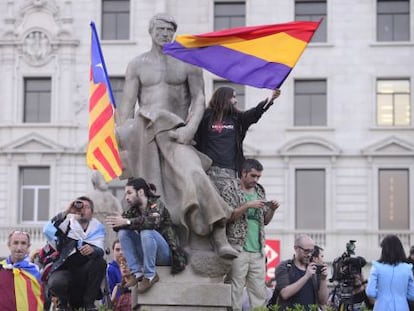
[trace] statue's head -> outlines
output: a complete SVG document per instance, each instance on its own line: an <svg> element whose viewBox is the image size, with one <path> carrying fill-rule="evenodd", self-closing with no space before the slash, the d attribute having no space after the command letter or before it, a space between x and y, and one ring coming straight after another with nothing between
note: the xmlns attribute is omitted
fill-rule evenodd
<svg viewBox="0 0 414 311"><path fill-rule="evenodd" d="M158 45L162 46L166 43L170 43L172 40L177 29L177 24L175 20L172 16L165 13L159 13L151 18L149 25L149 32L151 36L154 43Z"/></svg>
<svg viewBox="0 0 414 311"><path fill-rule="evenodd" d="M92 174L91 180L94 188L95 189L99 190L104 191L108 190L109 186L108 185L105 181L103 175L98 171L94 171Z"/></svg>
<svg viewBox="0 0 414 311"><path fill-rule="evenodd" d="M165 13L158 13L152 17L149 23L149 31L151 34L151 30L154 28L155 24L159 21L162 21L171 24L173 27L175 33L177 29L177 24L173 16L170 15Z"/></svg>

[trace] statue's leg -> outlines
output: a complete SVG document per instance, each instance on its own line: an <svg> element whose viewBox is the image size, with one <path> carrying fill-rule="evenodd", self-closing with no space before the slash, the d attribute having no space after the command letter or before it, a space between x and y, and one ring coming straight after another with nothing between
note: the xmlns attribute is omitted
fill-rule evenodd
<svg viewBox="0 0 414 311"><path fill-rule="evenodd" d="M196 210L191 211L189 217L189 223L190 221L192 231L198 235L203 236L209 235L212 231L212 227L207 224L204 219L204 217L199 209L194 209Z"/></svg>
<svg viewBox="0 0 414 311"><path fill-rule="evenodd" d="M238 257L238 251L235 250L229 243L226 234L226 220L216 222L213 226L213 231L212 235L217 254L221 257L227 259L233 259Z"/></svg>

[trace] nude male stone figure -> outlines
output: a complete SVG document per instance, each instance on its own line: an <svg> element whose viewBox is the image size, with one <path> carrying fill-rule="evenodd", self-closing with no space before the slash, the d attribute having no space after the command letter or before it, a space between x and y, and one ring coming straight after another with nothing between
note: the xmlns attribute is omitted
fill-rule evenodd
<svg viewBox="0 0 414 311"><path fill-rule="evenodd" d="M163 45L172 41L177 25L173 17L166 14L157 14L150 20L149 31L152 38L152 46L150 50L134 58L127 67L122 103L118 108L119 115L116 120L119 143L122 151L121 156L125 170L124 177L141 177L156 185L158 192L164 199L174 222L184 229L187 244L190 233L200 236L205 236L212 232L212 240L217 254L224 258L236 258L238 253L229 245L225 232L225 221L231 216L231 211L219 194L205 172L211 164L211 160L199 152L190 144L197 129L205 108L204 85L201 69L166 55L162 51ZM139 110L135 108L138 100Z"/></svg>

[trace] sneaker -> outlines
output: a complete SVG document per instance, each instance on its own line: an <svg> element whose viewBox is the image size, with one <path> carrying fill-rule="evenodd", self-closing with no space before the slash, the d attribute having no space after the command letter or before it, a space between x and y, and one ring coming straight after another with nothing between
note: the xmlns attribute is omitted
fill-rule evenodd
<svg viewBox="0 0 414 311"><path fill-rule="evenodd" d="M155 283L159 281L159 278L157 272L151 281L147 278L143 278L143 280L139 283L137 288L137 292L141 294L144 293L150 289Z"/></svg>
<svg viewBox="0 0 414 311"><path fill-rule="evenodd" d="M125 284L125 287L133 287L139 282L143 279L143 275L137 277L136 275L132 274L127 277L127 280Z"/></svg>

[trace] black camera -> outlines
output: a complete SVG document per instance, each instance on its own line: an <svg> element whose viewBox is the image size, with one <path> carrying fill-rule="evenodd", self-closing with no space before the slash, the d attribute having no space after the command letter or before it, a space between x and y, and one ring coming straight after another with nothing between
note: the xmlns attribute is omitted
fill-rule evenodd
<svg viewBox="0 0 414 311"><path fill-rule="evenodd" d="M322 265L316 265L316 274L321 274L322 270L324 266Z"/></svg>
<svg viewBox="0 0 414 311"><path fill-rule="evenodd" d="M84 203L81 201L78 200L73 203L73 207L76 209L82 209L84 207Z"/></svg>

